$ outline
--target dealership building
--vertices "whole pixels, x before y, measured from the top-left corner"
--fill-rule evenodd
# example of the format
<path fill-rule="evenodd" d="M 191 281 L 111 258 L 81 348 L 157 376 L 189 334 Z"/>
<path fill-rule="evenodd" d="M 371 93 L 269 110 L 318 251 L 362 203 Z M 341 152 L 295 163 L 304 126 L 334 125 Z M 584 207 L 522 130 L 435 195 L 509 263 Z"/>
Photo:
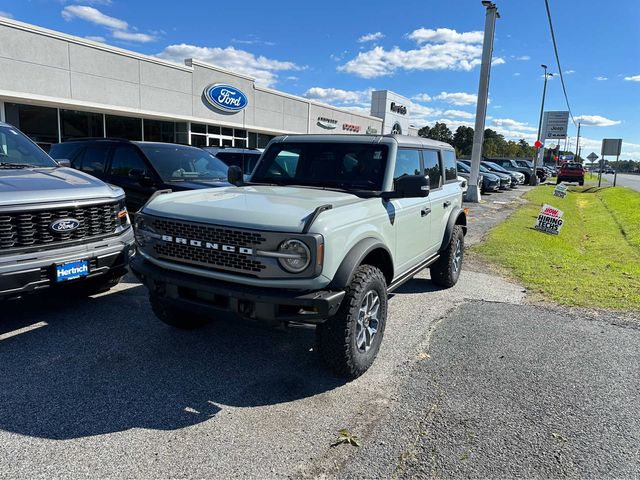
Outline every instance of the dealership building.
<path fill-rule="evenodd" d="M 114 137 L 135 140 L 174 142 L 194 145 L 263 148 L 275 135 L 300 133 L 365 134 L 398 133 L 415 135 L 418 131 L 410 124 L 407 99 L 387 90 L 372 92 L 371 115 L 364 115 L 257 85 L 253 78 L 193 59 L 186 59 L 182 65 L 5 18 L 0 18 L 0 120 L 13 124 L 47 150 L 51 144 L 82 137 Z"/>

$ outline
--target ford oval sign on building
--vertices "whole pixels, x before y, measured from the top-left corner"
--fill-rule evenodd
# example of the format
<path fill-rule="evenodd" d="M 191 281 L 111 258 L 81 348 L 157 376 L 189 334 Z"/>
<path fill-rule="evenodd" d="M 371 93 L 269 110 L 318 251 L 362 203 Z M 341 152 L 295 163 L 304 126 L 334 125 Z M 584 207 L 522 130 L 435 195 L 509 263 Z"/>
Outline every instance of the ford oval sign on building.
<path fill-rule="evenodd" d="M 214 107 L 225 112 L 233 113 L 241 111 L 247 106 L 248 102 L 247 96 L 240 90 L 228 84 L 214 84 L 205 88 L 204 93 L 205 99 Z"/>

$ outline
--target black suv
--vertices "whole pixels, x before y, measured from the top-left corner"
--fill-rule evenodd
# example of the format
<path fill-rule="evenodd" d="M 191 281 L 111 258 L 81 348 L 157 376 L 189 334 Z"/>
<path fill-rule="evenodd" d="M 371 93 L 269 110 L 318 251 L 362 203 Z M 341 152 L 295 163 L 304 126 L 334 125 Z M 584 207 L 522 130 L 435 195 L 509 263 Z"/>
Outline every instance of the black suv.
<path fill-rule="evenodd" d="M 229 185 L 226 180 L 228 167 L 221 161 L 202 149 L 181 144 L 144 142 L 100 138 L 75 140 L 53 145 L 49 153 L 56 160 L 68 159 L 72 167 L 90 174 L 112 184 L 119 186 L 125 191 L 127 208 L 133 213 L 144 205 L 152 194 L 158 190 L 168 189 L 176 191 L 225 186 Z"/>
<path fill-rule="evenodd" d="M 258 161 L 261 155 L 261 151 L 257 149 L 253 148 L 216 147 L 201 147 L 206 151 L 215 156 L 227 165 L 230 166 L 237 166 L 241 168 L 243 173 L 248 175 L 252 172 Z"/>

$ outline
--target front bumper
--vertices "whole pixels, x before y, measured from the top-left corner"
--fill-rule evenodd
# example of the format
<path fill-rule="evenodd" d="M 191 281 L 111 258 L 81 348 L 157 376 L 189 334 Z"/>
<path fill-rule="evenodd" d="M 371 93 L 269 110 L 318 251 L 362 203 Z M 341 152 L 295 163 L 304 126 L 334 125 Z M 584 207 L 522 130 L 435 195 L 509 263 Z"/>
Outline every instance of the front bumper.
<path fill-rule="evenodd" d="M 300 291 L 248 286 L 240 284 L 209 279 L 162 268 L 138 255 L 132 259 L 130 266 L 134 274 L 145 284 L 150 293 L 177 307 L 208 315 L 226 312 L 233 313 L 245 318 L 274 322 L 294 322 L 314 324 L 320 324 L 336 313 L 345 294 L 344 291 L 321 290 L 300 292 Z"/>
<path fill-rule="evenodd" d="M 90 274 L 79 279 L 66 282 L 59 285 L 70 285 L 74 283 L 80 283 L 89 279 L 104 275 L 120 276 L 126 273 L 130 257 L 135 253 L 133 229 L 129 229 L 120 235 L 85 244 L 37 252 L 16 254 L 7 254 L 0 256 L 0 299 L 18 297 L 24 294 L 42 290 L 58 285 L 55 280 L 55 265 L 78 260 L 88 260 Z"/>

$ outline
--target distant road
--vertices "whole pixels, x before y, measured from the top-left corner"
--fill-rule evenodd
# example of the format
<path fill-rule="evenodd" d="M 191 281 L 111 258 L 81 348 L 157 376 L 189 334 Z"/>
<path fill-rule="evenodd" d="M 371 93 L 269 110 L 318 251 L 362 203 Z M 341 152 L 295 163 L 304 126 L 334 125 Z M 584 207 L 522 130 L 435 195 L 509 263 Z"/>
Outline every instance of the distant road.
<path fill-rule="evenodd" d="M 624 174 L 618 174 L 617 179 L 617 186 L 623 186 L 628 187 L 637 191 L 640 191 L 640 175 Z M 613 183 L 613 177 L 615 176 L 608 174 L 610 175 L 604 175 L 609 181 L 612 186 Z"/>

